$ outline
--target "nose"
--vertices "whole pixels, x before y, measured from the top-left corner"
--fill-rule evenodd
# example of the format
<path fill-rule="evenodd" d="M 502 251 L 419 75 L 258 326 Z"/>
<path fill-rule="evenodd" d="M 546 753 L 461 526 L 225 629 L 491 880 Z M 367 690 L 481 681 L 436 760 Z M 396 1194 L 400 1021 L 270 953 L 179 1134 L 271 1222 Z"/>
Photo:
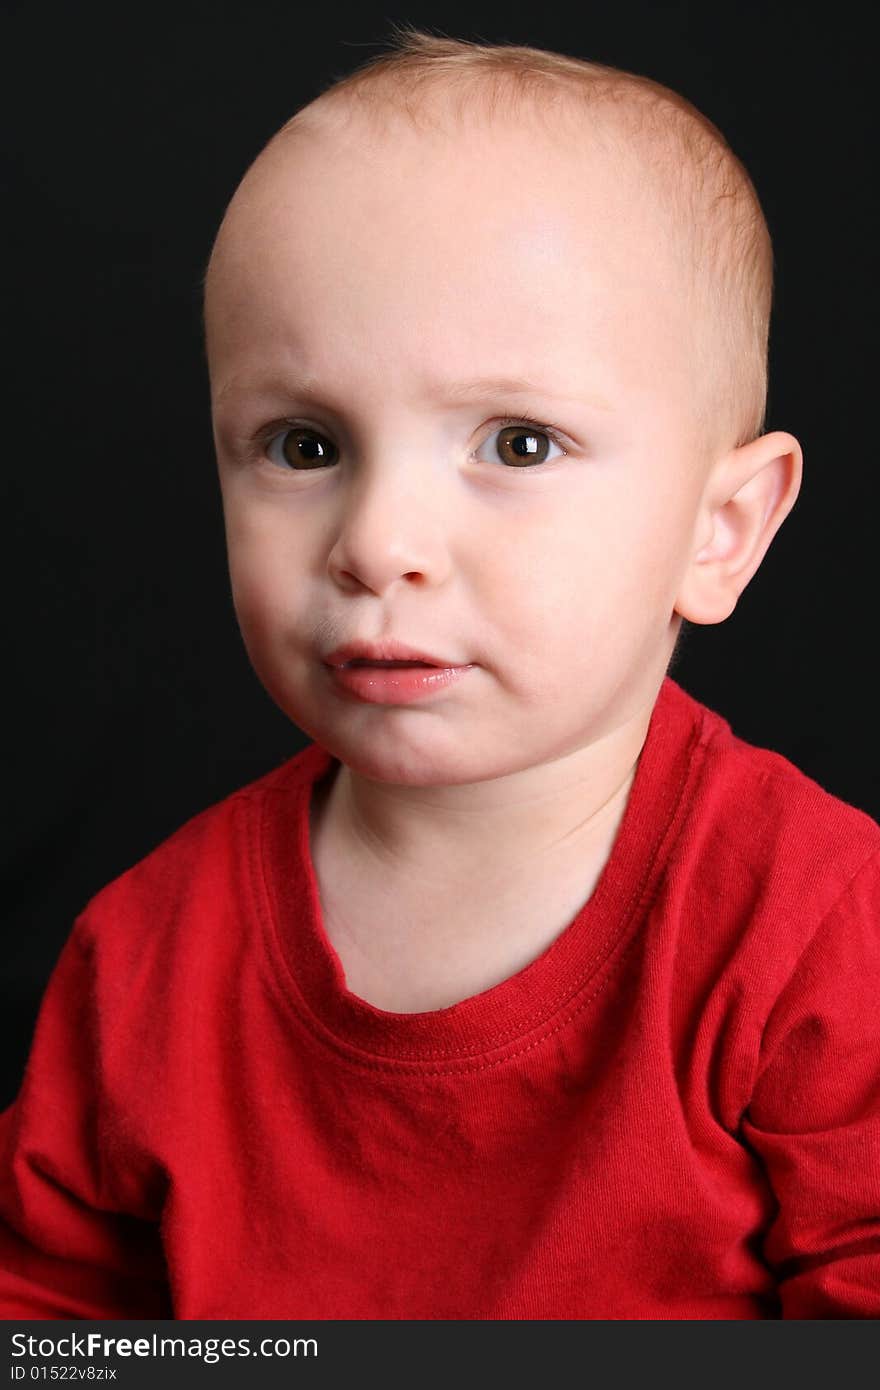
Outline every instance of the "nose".
<path fill-rule="evenodd" d="M 354 479 L 340 501 L 340 511 L 328 557 L 328 572 L 342 588 L 367 590 L 382 595 L 399 580 L 430 587 L 442 583 L 449 573 L 450 559 L 441 504 L 426 470 L 417 470 L 410 459 L 386 466 L 381 463 Z"/>

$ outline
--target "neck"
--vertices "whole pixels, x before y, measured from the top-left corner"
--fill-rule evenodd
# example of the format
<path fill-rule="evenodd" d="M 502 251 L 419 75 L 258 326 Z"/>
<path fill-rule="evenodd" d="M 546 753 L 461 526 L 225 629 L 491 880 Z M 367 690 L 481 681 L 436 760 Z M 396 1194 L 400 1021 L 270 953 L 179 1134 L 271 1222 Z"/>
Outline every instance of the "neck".
<path fill-rule="evenodd" d="M 477 883 L 530 881 L 577 856 L 610 852 L 627 803 L 650 720 L 652 705 L 647 705 L 626 722 L 594 742 L 540 764 L 476 784 L 418 787 L 384 783 L 363 777 L 342 764 L 326 794 L 326 814 L 366 867 L 391 873 L 423 892 L 435 887 L 449 895 Z"/>

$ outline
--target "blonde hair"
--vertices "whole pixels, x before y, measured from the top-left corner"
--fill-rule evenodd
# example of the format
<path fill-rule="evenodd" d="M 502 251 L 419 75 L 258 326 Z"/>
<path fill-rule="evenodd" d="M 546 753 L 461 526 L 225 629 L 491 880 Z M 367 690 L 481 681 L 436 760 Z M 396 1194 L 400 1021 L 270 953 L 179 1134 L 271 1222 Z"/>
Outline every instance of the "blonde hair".
<path fill-rule="evenodd" d="M 284 124 L 272 141 L 314 123 L 365 117 L 385 130 L 389 115 L 402 111 L 416 126 L 432 117 L 432 96 L 461 113 L 470 101 L 487 114 L 517 115 L 524 106 L 541 119 L 560 113 L 590 118 L 591 133 L 601 140 L 609 135 L 616 158 L 634 162 L 644 186 L 655 195 L 685 269 L 695 374 L 701 384 L 694 396 L 695 417 L 712 449 L 746 444 L 763 432 L 767 398 L 767 358 L 773 282 L 773 247 L 758 197 L 748 173 L 717 127 L 684 97 L 652 79 L 610 66 L 528 46 L 470 42 L 391 22 L 390 48 L 334 81 Z"/>

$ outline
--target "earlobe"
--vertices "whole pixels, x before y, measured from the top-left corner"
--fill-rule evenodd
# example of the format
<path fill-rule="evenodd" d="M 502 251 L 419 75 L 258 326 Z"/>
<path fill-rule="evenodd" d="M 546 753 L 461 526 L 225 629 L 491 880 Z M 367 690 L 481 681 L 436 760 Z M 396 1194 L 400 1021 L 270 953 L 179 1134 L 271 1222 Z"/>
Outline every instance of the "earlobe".
<path fill-rule="evenodd" d="M 737 448 L 719 460 L 711 472 L 702 496 L 694 530 L 694 549 L 673 610 L 692 623 L 712 624 L 724 621 L 732 613 L 739 598 L 760 565 L 773 538 L 794 505 L 801 486 L 803 462 L 801 446 L 788 432 L 774 431 Z"/>

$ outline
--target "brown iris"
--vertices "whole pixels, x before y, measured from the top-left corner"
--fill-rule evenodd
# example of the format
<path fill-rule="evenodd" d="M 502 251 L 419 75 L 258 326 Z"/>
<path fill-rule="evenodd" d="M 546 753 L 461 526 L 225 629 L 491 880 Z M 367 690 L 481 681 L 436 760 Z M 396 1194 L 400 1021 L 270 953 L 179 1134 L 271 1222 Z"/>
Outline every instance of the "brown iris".
<path fill-rule="evenodd" d="M 499 431 L 497 447 L 499 456 L 506 462 L 519 466 L 541 463 L 545 460 L 549 451 L 549 437 L 541 431 L 523 425 L 507 426 Z"/>
<path fill-rule="evenodd" d="M 319 468 L 335 461 L 336 449 L 333 444 L 315 431 L 300 427 L 293 427 L 286 432 L 282 445 L 281 451 L 286 461 L 294 467 Z"/>

